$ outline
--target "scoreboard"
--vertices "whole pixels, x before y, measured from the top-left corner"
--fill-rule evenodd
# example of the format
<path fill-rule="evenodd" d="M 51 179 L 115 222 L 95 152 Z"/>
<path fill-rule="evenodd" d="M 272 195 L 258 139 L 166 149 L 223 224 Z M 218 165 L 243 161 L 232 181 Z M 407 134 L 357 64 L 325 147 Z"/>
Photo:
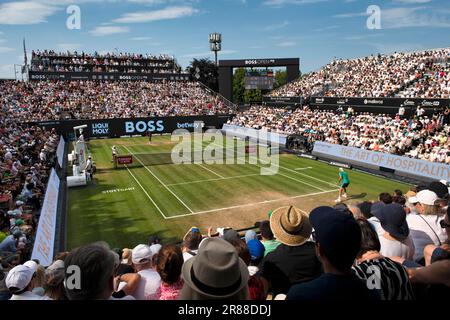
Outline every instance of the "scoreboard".
<path fill-rule="evenodd" d="M 272 90 L 274 85 L 274 75 L 272 70 L 247 70 L 245 74 L 245 89 L 248 90 L 256 89 L 265 90 Z"/>

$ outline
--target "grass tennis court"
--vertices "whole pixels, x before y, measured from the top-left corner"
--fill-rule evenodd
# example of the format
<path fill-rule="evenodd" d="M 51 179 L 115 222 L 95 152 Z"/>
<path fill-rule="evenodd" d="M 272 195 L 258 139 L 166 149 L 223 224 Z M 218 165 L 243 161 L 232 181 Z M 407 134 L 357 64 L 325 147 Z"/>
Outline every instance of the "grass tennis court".
<path fill-rule="evenodd" d="M 338 168 L 321 162 L 302 158 L 289 154 L 280 154 L 279 169 L 276 175 L 261 175 L 261 164 L 203 164 L 174 164 L 144 165 L 149 154 L 169 153 L 177 142 L 172 142 L 169 135 L 153 137 L 151 145 L 145 137 L 99 140 L 93 140 L 88 145 L 98 170 L 95 179 L 95 184 L 90 183 L 87 187 L 69 189 L 69 206 L 67 223 L 68 249 L 94 241 L 104 240 L 114 247 L 128 247 L 145 242 L 150 234 L 157 233 L 167 241 L 179 241 L 190 226 L 198 226 L 205 234 L 208 226 L 215 228 L 227 226 L 239 229 L 252 226 L 255 221 L 266 219 L 269 211 L 280 206 L 292 204 L 307 212 L 318 205 L 333 205 L 337 195 L 337 184 Z M 348 203 L 375 199 L 380 192 L 391 192 L 395 189 L 408 190 L 407 185 L 359 172 L 349 171 L 350 183 Z M 114 169 L 111 160 L 111 149 L 113 145 L 117 147 L 120 155 L 133 154 L 136 166 Z"/>

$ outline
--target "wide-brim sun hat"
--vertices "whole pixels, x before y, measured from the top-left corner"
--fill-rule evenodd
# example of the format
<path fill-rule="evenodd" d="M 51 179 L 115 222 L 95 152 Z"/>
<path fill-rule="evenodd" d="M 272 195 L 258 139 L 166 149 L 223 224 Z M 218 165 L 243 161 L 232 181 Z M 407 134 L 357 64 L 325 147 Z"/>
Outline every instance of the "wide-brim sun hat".
<path fill-rule="evenodd" d="M 283 244 L 290 246 L 299 246 L 306 242 L 310 238 L 312 231 L 312 227 L 309 218 L 309 214 L 302 212 L 300 209 L 293 206 L 285 206 L 274 210 L 270 218 L 270 227 L 276 239 Z"/>
<path fill-rule="evenodd" d="M 186 286 L 204 296 L 213 299 L 229 298 L 240 292 L 248 284 L 249 274 L 247 266 L 244 262 L 238 255 L 236 250 L 233 245 L 220 238 L 207 238 L 201 244 L 196 256 L 184 262 L 182 269 L 182 276 Z"/>

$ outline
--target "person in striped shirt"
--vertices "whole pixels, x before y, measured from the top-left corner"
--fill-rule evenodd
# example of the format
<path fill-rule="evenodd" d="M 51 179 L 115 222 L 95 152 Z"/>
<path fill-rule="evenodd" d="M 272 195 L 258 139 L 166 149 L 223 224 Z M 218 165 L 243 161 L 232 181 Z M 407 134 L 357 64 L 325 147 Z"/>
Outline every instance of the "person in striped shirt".
<path fill-rule="evenodd" d="M 406 269 L 400 264 L 380 254 L 381 245 L 377 234 L 368 221 L 364 219 L 358 219 L 356 220 L 360 227 L 362 235 L 361 244 L 361 249 L 357 256 L 356 265 L 352 268 L 355 275 L 366 282 L 367 287 L 372 290 L 379 292 L 381 300 L 413 300 L 415 299 L 411 284 Z"/>

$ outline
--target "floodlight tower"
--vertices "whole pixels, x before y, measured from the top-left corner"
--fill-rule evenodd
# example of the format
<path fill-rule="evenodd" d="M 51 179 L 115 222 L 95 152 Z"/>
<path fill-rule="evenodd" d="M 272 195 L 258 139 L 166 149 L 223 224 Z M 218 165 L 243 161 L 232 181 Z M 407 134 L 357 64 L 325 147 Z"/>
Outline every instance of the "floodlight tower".
<path fill-rule="evenodd" d="M 211 33 L 210 35 L 209 33 L 210 50 L 214 52 L 215 54 L 215 61 L 216 67 L 218 64 L 218 60 L 217 56 L 219 51 L 221 51 L 222 35 L 219 33 Z"/>

